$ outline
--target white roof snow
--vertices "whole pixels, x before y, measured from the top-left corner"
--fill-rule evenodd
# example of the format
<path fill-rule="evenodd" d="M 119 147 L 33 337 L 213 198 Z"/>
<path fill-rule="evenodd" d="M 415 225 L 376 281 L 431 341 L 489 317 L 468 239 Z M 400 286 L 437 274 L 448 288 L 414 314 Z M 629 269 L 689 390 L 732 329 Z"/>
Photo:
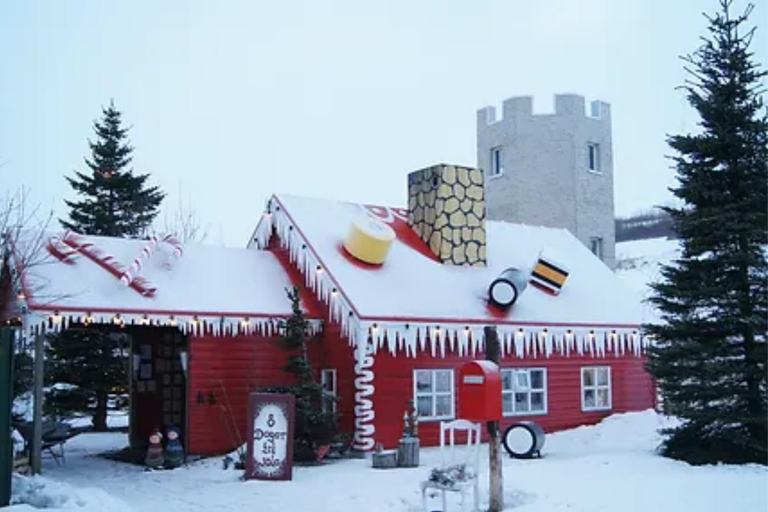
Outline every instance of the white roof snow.
<path fill-rule="evenodd" d="M 147 297 L 122 284 L 118 278 L 81 253 L 72 264 L 62 263 L 44 248 L 39 251 L 42 261 L 24 272 L 24 291 L 30 310 L 60 311 L 63 316 L 69 312 L 92 313 L 122 312 L 127 314 L 138 313 L 167 317 L 167 315 L 252 318 L 289 315 L 292 308 L 284 290 L 291 285 L 289 277 L 281 264 L 272 253 L 192 244 L 183 246 L 183 254 L 166 268 L 171 248 L 159 244 L 153 255 L 145 261 L 140 274 L 157 287 L 154 297 Z M 87 239 L 127 268 L 140 254 L 148 241 L 105 237 L 88 236 Z M 23 235 L 17 246 L 23 251 L 25 242 Z"/>
<path fill-rule="evenodd" d="M 486 222 L 488 266 L 483 269 L 445 265 L 425 256 L 399 239 L 394 242 L 384 264 L 379 268 L 368 268 L 352 263 L 341 247 L 353 220 L 363 212 L 370 213 L 370 209 L 357 204 L 281 195 L 276 200 L 319 259 L 319 263 L 333 280 L 361 318 L 386 321 L 407 320 L 431 322 L 450 321 L 473 323 L 504 323 L 550 325 L 584 325 L 628 327 L 642 323 L 643 312 L 637 297 L 616 275 L 566 230 L 491 221 Z M 553 296 L 529 285 L 506 314 L 500 314 L 487 305 L 487 287 L 506 268 L 513 266 L 530 273 L 541 252 L 571 270 L 559 296 Z M 397 210 L 374 206 L 380 217 L 397 222 Z"/>

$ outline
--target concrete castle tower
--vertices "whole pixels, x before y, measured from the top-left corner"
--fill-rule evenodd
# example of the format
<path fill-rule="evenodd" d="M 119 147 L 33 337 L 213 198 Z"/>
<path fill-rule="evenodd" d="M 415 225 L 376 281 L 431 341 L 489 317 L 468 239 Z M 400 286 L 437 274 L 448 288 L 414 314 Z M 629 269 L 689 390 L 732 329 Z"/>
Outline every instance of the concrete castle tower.
<path fill-rule="evenodd" d="M 591 102 L 589 115 L 585 111 L 585 99 L 577 95 L 556 95 L 554 114 L 532 114 L 532 97 L 514 97 L 503 102 L 503 117 L 497 120 L 495 108 L 487 107 L 477 112 L 477 135 L 478 167 L 485 173 L 487 218 L 568 229 L 612 269 L 615 263 L 615 242 L 612 145 L 610 105 L 599 101 Z"/>

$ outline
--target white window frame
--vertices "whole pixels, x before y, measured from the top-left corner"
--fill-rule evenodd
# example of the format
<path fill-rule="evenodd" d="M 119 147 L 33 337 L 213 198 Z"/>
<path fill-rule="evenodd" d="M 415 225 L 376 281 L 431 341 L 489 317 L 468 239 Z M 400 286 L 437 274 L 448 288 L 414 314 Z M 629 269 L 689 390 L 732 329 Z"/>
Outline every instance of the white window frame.
<path fill-rule="evenodd" d="M 544 415 L 548 414 L 547 368 L 542 367 L 512 367 L 501 369 L 502 379 L 502 411 L 503 409 L 503 397 L 506 395 L 512 395 L 512 403 L 513 409 L 515 404 L 514 395 L 516 393 L 527 392 L 528 396 L 528 411 L 521 411 L 503 412 L 504 417 L 519 416 L 529 416 Z M 528 386 L 527 390 L 518 390 L 514 388 L 507 390 L 503 389 L 504 378 L 504 374 L 512 371 L 512 380 L 513 386 L 518 382 L 516 378 L 516 372 L 527 372 Z M 531 392 L 539 392 L 543 392 L 543 401 L 544 409 L 540 411 L 531 411 Z M 531 389 L 530 385 L 532 371 L 542 371 L 542 388 Z"/>
<path fill-rule="evenodd" d="M 593 142 L 587 142 L 587 170 L 592 173 L 598 174 L 602 173 L 601 165 L 600 150 L 600 144 Z M 590 153 L 594 151 L 593 159 L 590 158 Z M 591 159 L 594 163 L 594 167 L 591 166 Z"/>
<path fill-rule="evenodd" d="M 590 245 L 589 250 L 601 260 L 603 260 L 604 246 L 603 242 L 603 238 L 595 236 L 596 237 L 590 237 L 589 242 L 590 240 Z M 593 250 L 593 244 L 596 244 L 597 252 Z"/>
<path fill-rule="evenodd" d="M 450 420 L 455 417 L 455 375 L 453 369 L 437 368 L 432 369 L 414 369 L 412 374 L 413 384 L 413 394 L 414 406 L 418 412 L 418 398 L 421 396 L 428 396 L 432 397 L 432 415 L 426 416 L 419 414 L 419 421 L 428 422 L 435 421 Z M 450 376 L 450 388 L 449 392 L 439 392 L 436 390 L 437 376 L 437 372 L 448 372 Z M 431 385 L 432 391 L 428 392 L 419 392 L 417 386 L 419 372 L 429 372 L 431 375 Z M 434 414 L 436 411 L 438 396 L 450 396 L 450 414 L 438 416 Z"/>
<path fill-rule="evenodd" d="M 489 177 L 498 177 L 504 175 L 503 162 L 502 160 L 503 156 L 502 146 L 496 146 L 490 149 L 490 170 Z M 498 162 L 498 166 L 496 165 Z"/>
<path fill-rule="evenodd" d="M 321 370 L 321 384 L 323 397 L 322 398 L 321 406 L 323 412 L 329 412 L 327 407 L 325 397 L 332 397 L 335 399 L 332 403 L 331 412 L 335 414 L 337 411 L 337 402 L 336 400 L 338 396 L 337 377 L 337 372 L 335 368 L 326 368 Z M 326 390 L 327 376 L 331 375 L 331 391 Z"/>
<path fill-rule="evenodd" d="M 581 401 L 582 411 L 606 411 L 612 409 L 612 377 L 611 366 L 587 366 L 581 368 Z M 597 405 L 598 390 L 608 389 L 608 402 L 607 406 Z M 587 390 L 593 390 L 595 395 L 595 406 L 587 407 L 585 401 L 585 396 Z M 600 370 L 607 370 L 607 384 L 603 385 L 598 384 L 597 373 Z M 594 372 L 593 379 L 593 385 L 587 386 L 585 383 L 585 373 L 590 371 Z"/>

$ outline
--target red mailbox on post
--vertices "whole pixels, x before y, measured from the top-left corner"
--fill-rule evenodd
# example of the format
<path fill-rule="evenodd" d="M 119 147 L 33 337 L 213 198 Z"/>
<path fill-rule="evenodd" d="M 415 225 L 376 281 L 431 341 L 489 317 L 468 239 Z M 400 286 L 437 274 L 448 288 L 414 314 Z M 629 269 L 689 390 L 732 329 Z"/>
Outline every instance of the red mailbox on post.
<path fill-rule="evenodd" d="M 490 361 L 479 360 L 467 363 L 460 369 L 459 394 L 460 418 L 476 421 L 493 421 L 502 419 L 502 383 L 500 371 L 498 365 Z"/>

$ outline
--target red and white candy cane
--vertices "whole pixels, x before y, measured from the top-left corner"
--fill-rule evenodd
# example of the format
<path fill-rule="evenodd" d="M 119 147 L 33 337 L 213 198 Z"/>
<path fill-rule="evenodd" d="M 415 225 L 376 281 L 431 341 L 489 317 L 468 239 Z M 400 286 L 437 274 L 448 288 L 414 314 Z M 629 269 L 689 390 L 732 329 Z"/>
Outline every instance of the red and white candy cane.
<path fill-rule="evenodd" d="M 61 236 L 55 235 L 50 237 L 46 246 L 49 253 L 64 263 L 69 264 L 73 264 L 75 261 L 78 255 L 76 250 L 63 242 Z"/>
<path fill-rule="evenodd" d="M 181 242 L 171 233 L 167 233 L 161 236 L 162 242 L 166 243 L 173 247 L 173 250 L 169 258 L 169 261 L 165 263 L 166 268 L 170 268 L 172 262 L 178 259 L 182 256 L 183 252 L 183 247 Z"/>
<path fill-rule="evenodd" d="M 119 279 L 126 271 L 125 266 L 121 263 L 113 256 L 100 248 L 83 236 L 70 231 L 66 231 L 61 238 L 64 243 L 90 259 Z M 157 287 L 150 284 L 146 279 L 140 278 L 134 278 L 128 285 L 143 296 L 152 296 L 156 292 Z"/>
<path fill-rule="evenodd" d="M 128 286 L 138 277 L 143 265 L 143 260 L 147 260 L 151 257 L 158 242 L 158 236 L 152 236 L 146 245 L 143 246 L 140 255 L 136 258 L 128 269 L 120 276 L 120 280 L 123 285 Z"/>

